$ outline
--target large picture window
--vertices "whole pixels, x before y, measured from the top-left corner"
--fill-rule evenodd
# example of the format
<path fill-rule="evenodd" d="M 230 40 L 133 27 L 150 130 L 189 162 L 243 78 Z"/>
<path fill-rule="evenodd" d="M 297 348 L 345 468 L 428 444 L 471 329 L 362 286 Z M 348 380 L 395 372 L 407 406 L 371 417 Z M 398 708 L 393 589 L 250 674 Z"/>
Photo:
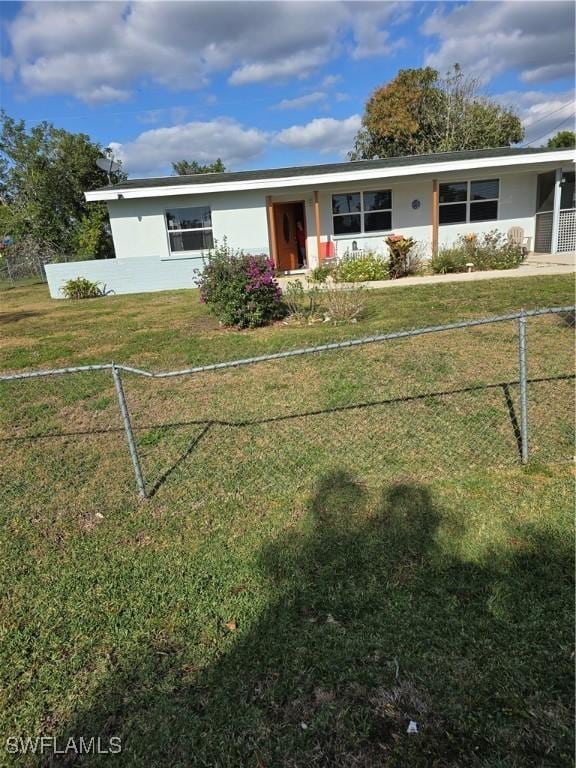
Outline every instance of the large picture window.
<path fill-rule="evenodd" d="M 166 210 L 166 223 L 168 231 L 171 252 L 207 250 L 213 248 L 213 240 L 211 216 L 211 210 L 209 206 L 201 206 Z"/>
<path fill-rule="evenodd" d="M 443 183 L 439 185 L 439 224 L 446 224 L 478 222 L 498 219 L 499 182 L 496 178 L 491 180 L 468 181 Z"/>
<path fill-rule="evenodd" d="M 391 190 L 372 191 L 336 194 L 332 196 L 333 230 L 335 236 L 352 235 L 392 230 L 392 195 Z"/>

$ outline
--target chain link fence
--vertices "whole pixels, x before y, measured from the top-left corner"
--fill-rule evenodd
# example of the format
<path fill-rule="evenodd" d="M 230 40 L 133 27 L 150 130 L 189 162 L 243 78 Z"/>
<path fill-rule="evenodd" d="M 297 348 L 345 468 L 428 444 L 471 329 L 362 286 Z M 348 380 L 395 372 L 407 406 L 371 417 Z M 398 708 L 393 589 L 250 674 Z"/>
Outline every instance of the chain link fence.
<path fill-rule="evenodd" d="M 545 309 L 361 339 L 185 370 L 157 374 L 113 364 L 0 376 L 0 484 L 6 517 L 26 525 L 49 525 L 57 532 L 59 519 L 74 514 L 87 529 L 109 512 L 137 512 L 138 494 L 152 499 L 159 513 L 215 515 L 226 525 L 226 510 L 238 520 L 244 509 L 263 511 L 290 498 L 295 515 L 317 477 L 345 465 L 368 487 L 398 477 L 423 480 L 439 476 L 471 476 L 481 467 L 508 469 L 526 461 L 557 462 L 570 459 L 573 452 L 574 357 L 573 352 L 574 307 Z"/>

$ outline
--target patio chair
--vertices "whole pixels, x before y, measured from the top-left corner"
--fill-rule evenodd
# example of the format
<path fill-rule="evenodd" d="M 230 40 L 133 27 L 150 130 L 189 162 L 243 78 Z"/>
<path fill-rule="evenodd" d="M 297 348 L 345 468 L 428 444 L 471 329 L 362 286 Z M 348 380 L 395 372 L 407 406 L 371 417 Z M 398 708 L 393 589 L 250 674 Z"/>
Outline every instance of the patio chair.
<path fill-rule="evenodd" d="M 531 251 L 531 237 L 525 236 L 523 228 L 519 226 L 513 226 L 508 231 L 508 240 L 510 244 L 521 247 L 522 257 L 525 258 Z"/>

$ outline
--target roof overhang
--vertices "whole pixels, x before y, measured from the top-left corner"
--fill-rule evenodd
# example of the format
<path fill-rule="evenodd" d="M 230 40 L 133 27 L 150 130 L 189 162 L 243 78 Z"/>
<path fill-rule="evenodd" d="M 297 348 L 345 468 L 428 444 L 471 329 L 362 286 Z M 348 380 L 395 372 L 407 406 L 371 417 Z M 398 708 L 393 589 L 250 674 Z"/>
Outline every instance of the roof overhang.
<path fill-rule="evenodd" d="M 182 195 L 201 195 L 224 192 L 236 192 L 265 189 L 278 189 L 294 187 L 323 186 L 352 181 L 366 181 L 388 178 L 401 178 L 429 174 L 435 175 L 445 173 L 507 167 L 513 168 L 537 166 L 552 162 L 557 166 L 565 162 L 574 162 L 574 150 L 568 150 L 510 156 L 497 156 L 409 165 L 383 168 L 359 169 L 352 162 L 350 170 L 328 173 L 270 178 L 256 178 L 248 180 L 194 184 L 181 184 L 166 186 L 94 190 L 84 193 L 87 201 L 108 201 L 122 199 L 147 198 Z"/>

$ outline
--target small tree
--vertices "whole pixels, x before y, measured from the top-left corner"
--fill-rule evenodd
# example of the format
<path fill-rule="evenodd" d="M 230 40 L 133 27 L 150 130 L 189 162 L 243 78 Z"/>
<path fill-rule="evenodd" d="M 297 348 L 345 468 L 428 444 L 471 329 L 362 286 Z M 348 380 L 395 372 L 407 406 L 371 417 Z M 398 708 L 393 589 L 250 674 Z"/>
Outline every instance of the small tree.
<path fill-rule="evenodd" d="M 193 161 L 183 160 L 172 162 L 173 175 L 189 175 L 213 173 L 222 173 L 226 171 L 226 169 L 220 157 L 215 162 L 203 165 L 194 160 Z"/>

